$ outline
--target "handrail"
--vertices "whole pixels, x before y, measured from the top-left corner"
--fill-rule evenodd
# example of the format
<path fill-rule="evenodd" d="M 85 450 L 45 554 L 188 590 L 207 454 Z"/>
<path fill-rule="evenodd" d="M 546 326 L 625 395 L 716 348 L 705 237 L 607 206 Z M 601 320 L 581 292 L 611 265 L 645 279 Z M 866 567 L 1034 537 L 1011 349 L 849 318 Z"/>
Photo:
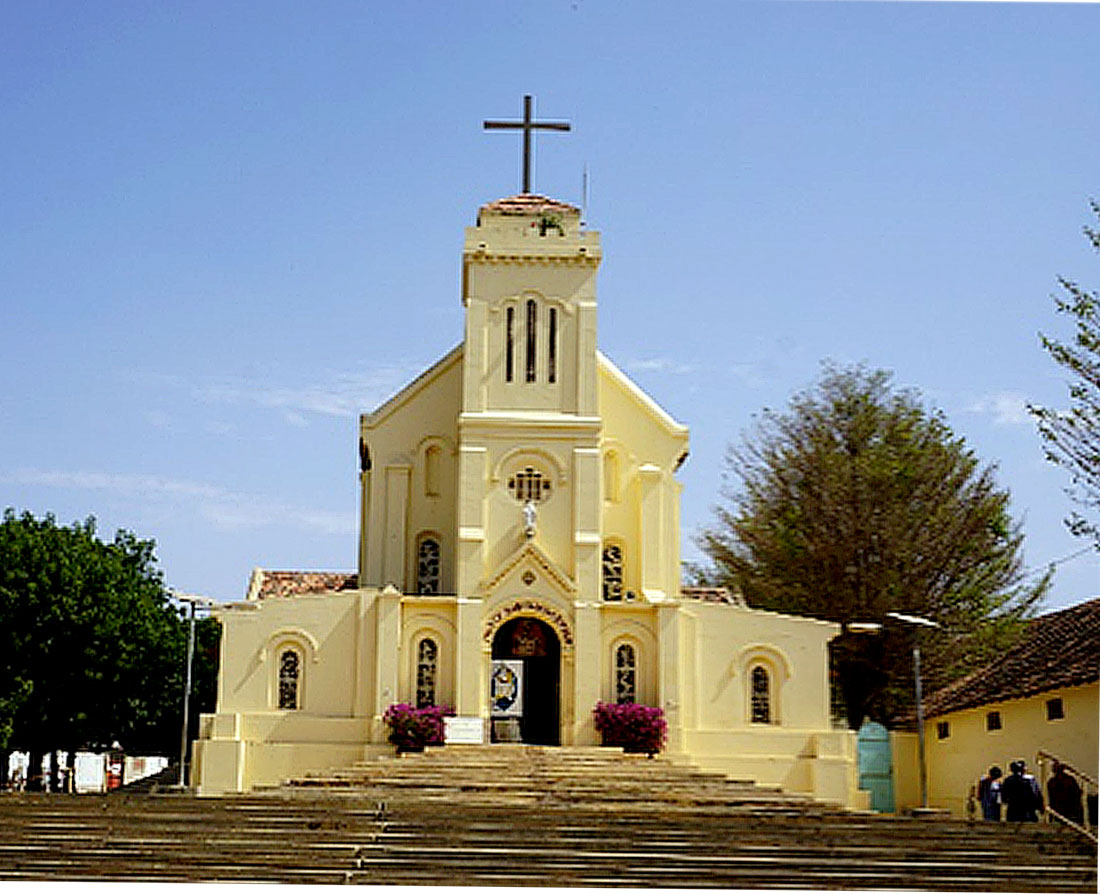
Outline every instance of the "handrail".
<path fill-rule="evenodd" d="M 1056 761 L 1062 765 L 1065 769 L 1086 782 L 1095 788 L 1100 788 L 1096 780 L 1084 773 L 1078 770 L 1056 755 L 1044 749 L 1037 750 L 1037 763 L 1042 763 L 1042 758 L 1048 758 L 1052 761 Z"/>
<path fill-rule="evenodd" d="M 1097 837 L 1091 829 L 1091 820 L 1089 808 L 1089 799 L 1090 789 L 1094 795 L 1100 791 L 1100 787 L 1093 778 L 1070 765 L 1053 753 L 1044 749 L 1037 749 L 1036 760 L 1039 770 L 1041 791 L 1046 791 L 1047 785 L 1046 761 L 1057 762 L 1069 773 L 1079 779 L 1083 783 L 1082 788 L 1083 825 L 1071 820 L 1052 808 L 1047 804 L 1043 814 L 1048 823 L 1052 817 L 1087 836 L 1094 844 L 1098 842 Z"/>
<path fill-rule="evenodd" d="M 1097 836 L 1088 828 L 1064 816 L 1057 811 L 1047 806 L 1044 812 L 1045 815 L 1053 817 L 1059 821 L 1089 838 L 1095 844 L 1099 844 Z M 1085 815 L 1086 823 L 1088 822 L 1087 808 Z"/>

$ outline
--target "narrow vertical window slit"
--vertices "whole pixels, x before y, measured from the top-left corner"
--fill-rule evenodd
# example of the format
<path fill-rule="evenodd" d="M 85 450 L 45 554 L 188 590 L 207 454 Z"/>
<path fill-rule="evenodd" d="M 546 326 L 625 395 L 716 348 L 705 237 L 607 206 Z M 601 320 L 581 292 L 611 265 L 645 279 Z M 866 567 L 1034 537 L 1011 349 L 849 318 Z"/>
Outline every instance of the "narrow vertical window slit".
<path fill-rule="evenodd" d="M 557 309 L 552 307 L 549 311 L 548 354 L 548 380 L 551 384 L 556 382 L 556 353 L 557 321 Z"/>
<path fill-rule="evenodd" d="M 507 382 L 512 382 L 514 373 L 513 366 L 514 338 L 514 308 L 509 306 L 506 310 L 506 338 L 505 361 L 505 377 Z"/>
<path fill-rule="evenodd" d="M 530 383 L 536 381 L 536 338 L 537 308 L 535 300 L 528 300 L 526 306 L 526 382 Z"/>

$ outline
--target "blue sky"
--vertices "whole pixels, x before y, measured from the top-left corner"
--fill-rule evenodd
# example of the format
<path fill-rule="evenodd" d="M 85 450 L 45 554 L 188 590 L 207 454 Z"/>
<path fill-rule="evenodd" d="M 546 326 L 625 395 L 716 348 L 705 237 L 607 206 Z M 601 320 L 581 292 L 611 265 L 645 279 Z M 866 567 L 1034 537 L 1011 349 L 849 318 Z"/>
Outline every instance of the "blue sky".
<path fill-rule="evenodd" d="M 169 585 L 223 599 L 242 598 L 251 568 L 350 569 L 355 565 L 356 420 L 461 340 L 460 240 L 480 204 L 519 191 L 519 137 L 481 131 L 482 119 L 517 117 L 523 93 L 535 94 L 538 116 L 572 121 L 573 133 L 537 136 L 534 190 L 580 204 L 583 169 L 589 170 L 588 223 L 603 233 L 605 256 L 599 283 L 601 349 L 692 431 L 692 456 L 682 471 L 685 558 L 697 557 L 690 537 L 711 517 L 726 447 L 764 406 L 779 407 L 818 376 L 822 359 L 886 368 L 940 409 L 1013 495 L 1013 514 L 1024 521 L 1029 568 L 1074 555 L 1086 545 L 1064 531 L 1066 475 L 1046 464 L 1024 403 L 1065 404 L 1065 378 L 1039 347 L 1037 331 L 1068 335 L 1051 302 L 1058 274 L 1100 287 L 1100 266 L 1081 233 L 1089 197 L 1100 197 L 1100 101 L 1095 66 L 1098 4 L 801 2 L 615 3 L 466 3 L 17 3 L 0 9 L 0 377 L 0 504 L 72 521 L 94 513 L 107 537 L 121 526 L 154 540 Z M 1060 564 L 1048 606 L 1062 607 L 1099 594 L 1100 558 L 1093 551 Z"/>

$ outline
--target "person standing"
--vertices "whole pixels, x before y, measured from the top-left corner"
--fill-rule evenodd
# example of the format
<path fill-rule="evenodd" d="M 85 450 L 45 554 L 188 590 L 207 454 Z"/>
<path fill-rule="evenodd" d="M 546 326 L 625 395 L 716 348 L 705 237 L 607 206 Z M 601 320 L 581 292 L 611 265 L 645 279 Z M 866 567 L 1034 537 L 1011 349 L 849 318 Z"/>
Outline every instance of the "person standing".
<path fill-rule="evenodd" d="M 1043 808 L 1042 797 L 1038 790 L 1038 785 L 1032 776 L 1025 774 L 1026 765 L 1023 760 L 1016 760 L 1010 763 L 1010 775 L 1003 780 L 1000 789 L 1001 798 L 1006 807 L 1005 819 L 1010 822 L 1037 822 L 1039 813 Z"/>
<path fill-rule="evenodd" d="M 1054 760 L 1052 767 L 1053 774 L 1047 785 L 1049 804 L 1051 809 L 1067 819 L 1079 824 L 1083 823 L 1084 817 L 1082 803 L 1082 791 L 1076 780 L 1066 772 L 1064 765 Z"/>
<path fill-rule="evenodd" d="M 1000 794 L 1002 771 L 998 766 L 994 765 L 989 769 L 988 773 L 979 780 L 977 791 L 983 819 L 987 821 L 1001 821 L 1001 798 Z"/>

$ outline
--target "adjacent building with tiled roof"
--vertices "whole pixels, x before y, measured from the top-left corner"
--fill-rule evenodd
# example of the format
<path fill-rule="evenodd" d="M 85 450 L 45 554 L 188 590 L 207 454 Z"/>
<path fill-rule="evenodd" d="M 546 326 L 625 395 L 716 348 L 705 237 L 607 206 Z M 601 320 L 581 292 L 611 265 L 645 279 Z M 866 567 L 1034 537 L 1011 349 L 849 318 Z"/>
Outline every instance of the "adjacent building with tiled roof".
<path fill-rule="evenodd" d="M 1095 683 L 1100 679 L 1100 597 L 1072 607 L 1033 619 L 1020 640 L 1015 646 L 990 664 L 931 694 L 925 701 L 925 715 L 930 717 L 996 702 L 1024 698 L 1052 690 Z"/>
<path fill-rule="evenodd" d="M 1022 758 L 1039 779 L 1044 779 L 1054 757 L 1095 781 L 1100 774 L 1100 598 L 1032 619 L 1018 643 L 986 666 L 925 697 L 927 769 L 930 804 L 965 817 L 967 796 L 971 786 L 994 764 L 1007 773 L 1009 762 Z M 916 787 L 918 755 L 914 733 L 895 733 L 895 779 L 898 783 L 897 801 L 900 808 L 919 803 Z"/>
<path fill-rule="evenodd" d="M 311 593 L 332 592 L 354 589 L 358 586 L 358 575 L 353 572 L 283 571 L 275 571 L 255 568 L 251 575 L 246 600 L 253 601 L 283 597 L 289 597 Z"/>

